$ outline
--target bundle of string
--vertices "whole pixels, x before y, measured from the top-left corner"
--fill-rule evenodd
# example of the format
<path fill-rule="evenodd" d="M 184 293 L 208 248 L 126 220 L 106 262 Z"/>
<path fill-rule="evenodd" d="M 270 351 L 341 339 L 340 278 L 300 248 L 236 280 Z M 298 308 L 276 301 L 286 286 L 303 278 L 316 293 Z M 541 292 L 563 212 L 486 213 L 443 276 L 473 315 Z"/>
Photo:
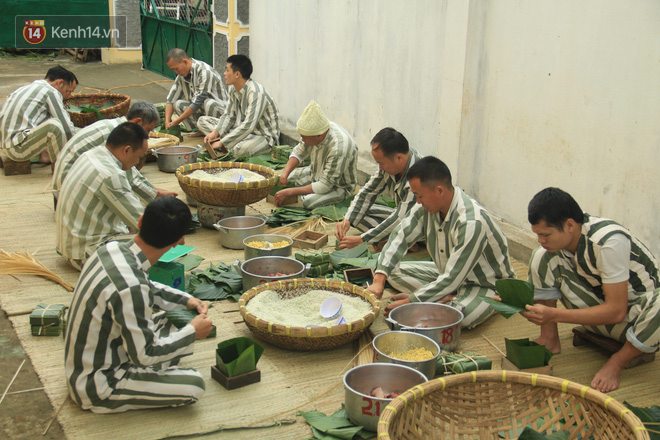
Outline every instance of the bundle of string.
<path fill-rule="evenodd" d="M 66 289 L 71 292 L 75 289 L 73 286 L 62 279 L 61 277 L 50 270 L 34 257 L 34 254 L 27 252 L 19 252 L 9 253 L 0 249 L 0 274 L 9 275 L 33 275 L 40 276 L 60 284 Z"/>
<path fill-rule="evenodd" d="M 297 234 L 304 231 L 321 231 L 325 229 L 326 224 L 321 216 L 317 216 L 306 220 L 296 222 L 271 229 L 267 232 L 270 234 L 277 234 L 292 237 Z"/>

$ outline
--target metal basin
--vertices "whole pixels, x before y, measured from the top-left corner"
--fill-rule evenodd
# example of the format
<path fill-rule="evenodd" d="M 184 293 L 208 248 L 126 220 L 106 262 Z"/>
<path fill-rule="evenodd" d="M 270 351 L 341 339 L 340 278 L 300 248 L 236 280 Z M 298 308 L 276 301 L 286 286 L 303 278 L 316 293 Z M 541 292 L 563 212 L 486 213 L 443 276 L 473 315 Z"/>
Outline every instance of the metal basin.
<path fill-rule="evenodd" d="M 168 147 L 163 147 L 156 149 L 153 153 L 157 158 L 157 164 L 160 171 L 174 173 L 178 167 L 197 162 L 197 154 L 199 150 L 197 147 L 183 146 L 172 146 Z"/>
<path fill-rule="evenodd" d="M 232 249 L 243 249 L 243 243 L 244 239 L 250 236 L 258 234 L 263 234 L 265 229 L 266 219 L 261 217 L 251 216 L 237 216 L 224 218 L 213 225 L 219 232 L 219 239 L 222 246 Z"/>
<path fill-rule="evenodd" d="M 380 387 L 388 394 L 394 392 L 401 393 L 415 386 L 426 382 L 427 378 L 417 370 L 402 365 L 381 363 L 379 364 L 368 364 L 355 367 L 350 370 L 344 375 L 343 380 L 345 391 L 345 408 L 349 419 L 356 425 L 364 426 L 368 430 L 376 432 L 380 414 L 393 398 L 377 398 L 369 395 L 374 388 Z"/>
<path fill-rule="evenodd" d="M 373 344 L 375 353 L 374 362 L 391 363 L 408 366 L 423 373 L 430 381 L 435 375 L 437 360 L 441 351 L 439 345 L 429 337 L 417 333 L 402 331 L 392 331 L 377 335 L 373 340 Z M 424 348 L 430 351 L 434 355 L 431 359 L 420 361 L 408 361 L 388 356 L 388 353 L 399 351 L 405 351 L 416 348 Z"/>
<path fill-rule="evenodd" d="M 445 304 L 431 303 L 411 303 L 393 309 L 386 321 L 387 325 L 393 330 L 402 330 L 415 332 L 429 337 L 439 344 L 443 351 L 455 351 L 460 343 L 461 323 L 464 317 L 463 313 L 455 308 Z"/>
<path fill-rule="evenodd" d="M 277 256 L 265 256 L 250 259 L 241 264 L 237 261 L 233 265 L 243 277 L 243 290 L 246 291 L 263 283 L 288 279 L 300 278 L 304 278 L 307 274 L 312 265 L 305 264 L 293 258 Z M 288 275 L 278 276 L 270 276 L 267 274 L 283 273 Z"/>
<path fill-rule="evenodd" d="M 293 239 L 284 235 L 270 234 L 260 234 L 248 237 L 243 240 L 244 250 L 244 260 L 246 261 L 253 258 L 263 256 L 279 256 L 290 257 L 292 254 Z M 269 249 L 265 248 L 258 248 L 249 246 L 249 243 L 253 242 L 258 241 L 271 243 L 275 243 L 285 241 L 289 244 L 282 247 Z"/>

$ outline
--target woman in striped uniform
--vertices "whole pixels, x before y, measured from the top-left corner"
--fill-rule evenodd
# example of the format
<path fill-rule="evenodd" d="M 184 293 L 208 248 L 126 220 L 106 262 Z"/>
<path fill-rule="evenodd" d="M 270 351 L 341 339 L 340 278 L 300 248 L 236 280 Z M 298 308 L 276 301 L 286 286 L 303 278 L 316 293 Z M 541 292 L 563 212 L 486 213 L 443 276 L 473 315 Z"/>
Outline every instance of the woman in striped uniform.
<path fill-rule="evenodd" d="M 569 194 L 557 188 L 546 188 L 534 196 L 528 207 L 528 219 L 542 246 L 533 253 L 529 267 L 529 277 L 535 288 L 535 306 L 527 306 L 529 312 L 523 312 L 524 317 L 541 327 L 541 336 L 537 341 L 556 353 L 561 350 L 557 327 L 557 322 L 581 324 L 591 331 L 624 343 L 623 347 L 615 353 L 594 377 L 590 386 L 604 392 L 618 388 L 621 371 L 631 360 L 644 352 L 651 353 L 656 351 L 660 342 L 660 289 L 657 263 L 650 251 L 626 229 L 614 221 L 586 214 Z M 559 298 L 566 309 L 555 308 Z"/>

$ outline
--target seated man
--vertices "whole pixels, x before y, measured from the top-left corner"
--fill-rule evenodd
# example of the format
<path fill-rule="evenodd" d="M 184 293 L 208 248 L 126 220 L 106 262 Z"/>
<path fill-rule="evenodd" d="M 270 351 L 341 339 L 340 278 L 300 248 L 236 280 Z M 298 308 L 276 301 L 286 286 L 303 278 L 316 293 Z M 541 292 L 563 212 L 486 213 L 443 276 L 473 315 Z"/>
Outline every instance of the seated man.
<path fill-rule="evenodd" d="M 495 283 L 497 279 L 514 278 L 515 274 L 510 261 L 507 240 L 489 213 L 474 200 L 460 189 L 452 184 L 450 171 L 442 161 L 432 156 L 427 156 L 417 161 L 408 171 L 410 187 L 418 202 L 394 230 L 380 255 L 373 284 L 367 288 L 378 297 L 382 296 L 386 279 L 397 290 L 411 293 L 400 293 L 390 298 L 394 301 L 385 308 L 385 314 L 397 307 L 410 302 L 433 302 L 446 303 L 461 310 L 464 315 L 461 327 L 472 328 L 482 323 L 494 313 L 493 308 L 479 298 L 495 296 Z M 408 247 L 425 237 L 433 262 L 400 262 Z"/>
<path fill-rule="evenodd" d="M 414 149 L 410 149 L 407 140 L 403 135 L 392 128 L 387 127 L 378 132 L 371 141 L 371 154 L 378 165 L 379 169 L 360 190 L 350 206 L 343 220 L 336 224 L 335 234 L 339 241 L 339 249 L 349 249 L 357 246 L 363 242 L 372 243 L 378 251 L 382 248 L 381 242 L 385 241 L 394 228 L 415 204 L 415 196 L 410 190 L 408 179 L 408 169 L 421 157 Z M 393 198 L 396 204 L 396 209 L 374 203 L 380 194 Z M 345 235 L 352 225 L 363 233 L 355 236 Z"/>
<path fill-rule="evenodd" d="M 251 79 L 253 68 L 250 59 L 243 55 L 233 55 L 228 57 L 224 77 L 228 87 L 229 101 L 225 112 L 220 119 L 209 117 L 200 117 L 199 125 L 204 133 L 210 129 L 210 133 L 204 138 L 204 142 L 212 142 L 213 148 L 223 150 L 227 149 L 231 151 L 234 157 L 251 156 L 267 153 L 278 143 L 280 132 L 278 110 L 274 101 L 262 85 Z"/>
<path fill-rule="evenodd" d="M 65 344 L 65 373 L 70 396 L 83 409 L 98 413 L 117 413 L 135 409 L 179 406 L 196 402 L 204 393 L 205 385 L 201 374 L 194 370 L 177 367 L 180 359 L 193 353 L 195 339 L 203 339 L 210 334 L 212 322 L 207 316 L 208 305 L 186 293 L 148 279 L 148 270 L 169 249 L 184 242 L 183 235 L 191 223 L 191 214 L 186 204 L 172 197 L 164 197 L 151 202 L 139 220 L 139 232 L 131 242 L 110 242 L 98 248 L 85 264 L 73 295 L 69 312 Z M 178 330 L 165 318 L 165 312 L 179 308 L 195 309 L 200 313 L 187 325 Z"/>
<path fill-rule="evenodd" d="M 660 287 L 658 267 L 654 257 L 647 248 L 626 229 L 614 221 L 586 214 L 569 194 L 557 188 L 546 188 L 534 196 L 528 207 L 528 218 L 541 246 L 532 255 L 529 267 L 529 277 L 535 288 L 535 306 L 527 306 L 528 311 L 521 314 L 530 321 L 540 326 L 541 334 L 537 341 L 556 354 L 561 350 L 557 326 L 558 322 L 584 325 L 588 330 L 624 343 L 623 347 L 611 357 L 594 377 L 590 386 L 603 392 L 608 392 L 618 388 L 621 371 L 631 359 L 645 352 L 657 352 L 660 341 Z M 557 298 L 561 300 L 566 309 L 556 309 Z"/>
<path fill-rule="evenodd" d="M 38 157 L 41 163 L 50 163 L 55 162 L 58 155 L 67 140 L 74 134 L 75 128 L 63 103 L 63 99 L 68 98 L 78 85 L 77 76 L 59 65 L 48 70 L 45 79 L 35 81 L 12 92 L 0 111 L 0 148 L 4 149 L 8 157 L 15 161 L 26 161 Z"/>
<path fill-rule="evenodd" d="M 305 208 L 310 209 L 343 201 L 353 193 L 356 184 L 357 146 L 347 131 L 334 122 L 330 122 L 320 107 L 316 102 L 311 101 L 305 109 L 297 124 L 297 130 L 301 135 L 302 141 L 293 150 L 286 165 L 279 178 L 279 184 L 285 186 L 291 183 L 297 187 L 282 189 L 275 194 L 275 205 L 280 206 L 288 196 L 302 196 L 302 203 Z M 305 167 L 297 168 L 309 155 L 311 161 L 310 165 Z"/>
<path fill-rule="evenodd" d="M 56 210 L 56 232 L 57 252 L 66 258 L 70 265 L 78 270 L 98 246 L 111 240 L 130 238 L 125 235 L 137 231 L 137 222 L 144 209 L 142 204 L 134 192 L 136 188 L 133 182 L 129 181 L 126 171 L 136 165 L 147 150 L 147 135 L 142 127 L 134 123 L 126 122 L 115 128 L 110 134 L 106 144 L 93 148 L 79 157 L 71 168 L 62 186 Z"/>
<path fill-rule="evenodd" d="M 177 75 L 167 97 L 167 102 L 165 110 L 165 126 L 166 130 L 183 123 L 184 128 L 190 131 L 197 127 L 201 131 L 191 136 L 201 136 L 208 133 L 211 129 L 204 132 L 197 123 L 200 116 L 220 117 L 225 109 L 227 98 L 227 91 L 223 80 L 213 67 L 202 61 L 190 58 L 184 50 L 177 48 L 170 50 L 166 56 L 166 63 Z M 172 116 L 175 111 L 179 116 L 172 121 Z"/>
<path fill-rule="evenodd" d="M 76 160 L 84 153 L 95 147 L 105 144 L 112 130 L 124 122 L 131 122 L 140 125 L 148 133 L 154 129 L 160 122 L 160 116 L 154 104 L 144 101 L 135 101 L 126 116 L 110 119 L 100 120 L 82 129 L 71 138 L 64 146 L 55 165 L 52 182 L 53 191 L 56 200 L 65 178 Z M 157 197 L 168 195 L 176 197 L 177 193 L 154 187 L 134 166 L 125 172 L 135 188 L 135 194 L 142 199 L 145 204 Z"/>

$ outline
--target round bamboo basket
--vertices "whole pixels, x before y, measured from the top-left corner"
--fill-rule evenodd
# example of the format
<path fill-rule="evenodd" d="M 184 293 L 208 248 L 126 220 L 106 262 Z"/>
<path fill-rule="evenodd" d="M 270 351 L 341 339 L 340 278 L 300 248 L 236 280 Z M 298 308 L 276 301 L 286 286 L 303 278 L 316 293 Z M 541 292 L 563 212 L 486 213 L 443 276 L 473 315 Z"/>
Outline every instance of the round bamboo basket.
<path fill-rule="evenodd" d="M 239 300 L 239 311 L 246 324 L 255 336 L 269 343 L 283 348 L 301 351 L 307 351 L 328 350 L 350 342 L 356 339 L 372 325 L 380 310 L 379 300 L 372 293 L 361 287 L 341 281 L 324 279 L 306 279 L 292 279 L 263 284 L 246 291 Z M 370 303 L 373 310 L 359 320 L 329 327 L 292 327 L 266 321 L 246 311 L 246 304 L 257 295 L 266 290 L 274 290 L 280 294 L 285 294 L 289 296 L 299 296 L 316 289 L 327 290 L 353 296 L 359 296 Z"/>
<path fill-rule="evenodd" d="M 64 107 L 68 110 L 71 105 L 79 106 L 92 104 L 97 105 L 102 105 L 108 101 L 112 101 L 116 105 L 97 111 L 106 118 L 114 118 L 127 115 L 130 105 L 131 99 L 128 95 L 114 94 L 78 94 L 64 100 Z M 84 113 L 68 111 L 74 125 L 78 127 L 84 127 L 98 120 L 97 112 Z"/>
<path fill-rule="evenodd" d="M 192 198 L 203 203 L 216 206 L 227 206 L 231 207 L 244 206 L 258 201 L 266 197 L 274 187 L 278 179 L 273 169 L 264 166 L 248 163 L 226 162 L 202 162 L 181 166 L 176 171 L 176 176 L 183 191 Z M 263 175 L 265 179 L 254 182 L 216 182 L 191 178 L 186 175 L 198 169 L 211 171 L 229 168 L 243 168 Z"/>
<path fill-rule="evenodd" d="M 649 439 L 649 435 L 641 421 L 628 409 L 613 398 L 591 388 L 564 379 L 543 375 L 501 370 L 470 372 L 436 379 L 414 387 L 394 399 L 381 414 L 378 423 L 378 439 L 453 439 L 458 438 L 499 439 L 517 439 L 521 431 L 528 426 L 541 433 L 549 434 L 555 431 L 567 431 L 571 439 L 592 437 L 598 440 Z"/>

